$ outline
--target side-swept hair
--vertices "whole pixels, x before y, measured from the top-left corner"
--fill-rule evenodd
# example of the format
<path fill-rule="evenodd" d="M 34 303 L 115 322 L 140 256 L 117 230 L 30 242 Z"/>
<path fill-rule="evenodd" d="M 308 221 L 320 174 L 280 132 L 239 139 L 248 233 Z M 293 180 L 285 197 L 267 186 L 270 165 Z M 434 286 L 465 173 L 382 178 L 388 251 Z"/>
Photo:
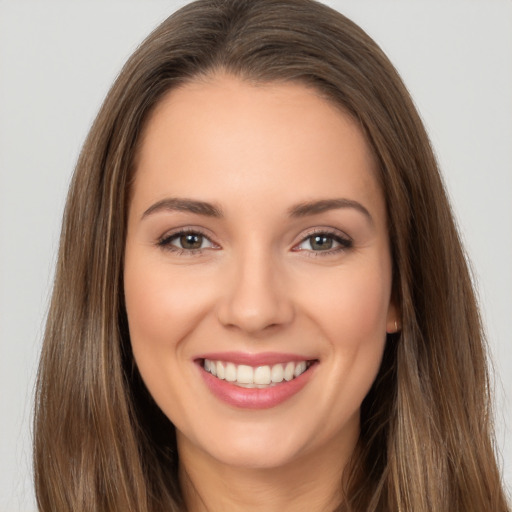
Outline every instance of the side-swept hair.
<path fill-rule="evenodd" d="M 484 336 L 465 257 L 427 135 L 407 91 L 392 65 L 373 40 L 346 17 L 313 0 L 200 0 L 182 8 L 162 23 L 131 56 L 113 85 L 91 129 L 77 163 L 65 211 L 53 294 L 45 334 L 38 378 L 34 428 L 35 489 L 40 512 L 183 511 L 174 428 L 152 400 L 142 382 L 132 357 L 123 294 L 123 261 L 129 193 L 139 139 L 148 116 L 166 92 L 195 79 L 222 71 L 253 83 L 298 82 L 313 88 L 357 120 L 378 162 L 380 184 L 386 200 L 393 265 L 393 293 L 402 315 L 402 332 L 388 338 L 380 372 L 361 409 L 361 435 L 350 469 L 345 503 L 338 510 L 365 512 L 415 512 L 446 511 L 503 512 L 508 510 L 495 459 Z"/>

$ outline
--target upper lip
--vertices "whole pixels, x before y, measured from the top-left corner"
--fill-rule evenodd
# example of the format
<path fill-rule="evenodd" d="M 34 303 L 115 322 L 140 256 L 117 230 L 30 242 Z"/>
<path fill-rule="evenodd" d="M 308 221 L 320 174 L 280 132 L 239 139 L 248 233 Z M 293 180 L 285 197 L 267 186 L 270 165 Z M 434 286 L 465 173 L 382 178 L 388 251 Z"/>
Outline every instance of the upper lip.
<path fill-rule="evenodd" d="M 310 361 L 315 360 L 316 358 L 298 354 L 273 352 L 251 353 L 230 351 L 226 352 L 219 352 L 202 354 L 195 358 L 197 360 L 202 360 L 206 359 L 216 361 L 230 362 L 240 366 L 242 364 L 254 367 L 278 364 L 279 363 Z"/>

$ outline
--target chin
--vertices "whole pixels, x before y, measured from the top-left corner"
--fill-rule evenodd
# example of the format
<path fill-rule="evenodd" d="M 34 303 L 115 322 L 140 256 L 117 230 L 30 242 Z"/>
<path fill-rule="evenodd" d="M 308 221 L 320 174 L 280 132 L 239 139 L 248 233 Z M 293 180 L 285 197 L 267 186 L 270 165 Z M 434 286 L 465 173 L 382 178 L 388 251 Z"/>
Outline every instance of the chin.
<path fill-rule="evenodd" d="M 230 447 L 228 451 L 221 451 L 209 454 L 223 464 L 232 467 L 237 467 L 242 469 L 263 470 L 277 469 L 288 465 L 298 458 L 298 453 L 294 450 L 288 450 L 276 449 L 276 447 L 268 444 L 262 449 L 259 445 L 255 447 L 253 442 L 251 446 L 244 444 L 240 446 L 235 445 Z"/>
<path fill-rule="evenodd" d="M 290 435 L 290 429 L 288 425 L 284 426 L 266 424 L 262 421 L 257 423 L 247 422 L 237 422 L 233 425 L 227 420 L 218 424 L 210 423 L 208 429 L 191 431 L 177 429 L 178 449 L 181 457 L 206 458 L 226 466 L 253 469 L 268 469 L 281 467 L 287 465 L 300 456 L 308 442 L 306 433 Z"/>

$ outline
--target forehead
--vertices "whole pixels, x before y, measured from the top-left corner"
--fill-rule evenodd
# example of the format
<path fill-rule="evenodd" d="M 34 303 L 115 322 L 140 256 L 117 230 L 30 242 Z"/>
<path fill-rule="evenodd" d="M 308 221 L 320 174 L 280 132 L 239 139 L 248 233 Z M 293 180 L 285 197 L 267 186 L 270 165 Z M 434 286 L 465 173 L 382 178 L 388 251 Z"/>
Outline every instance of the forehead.
<path fill-rule="evenodd" d="M 361 130 L 353 118 L 306 86 L 295 83 L 275 83 L 255 85 L 229 76 L 220 76 L 208 80 L 192 82 L 171 91 L 161 100 L 147 122 L 139 147 L 134 188 L 134 201 L 157 201 L 166 195 L 194 197 L 202 200 L 213 201 L 229 198 L 231 203 L 257 197 L 285 206 L 285 203 L 348 195 L 384 209 L 382 194 L 376 178 L 375 160 Z"/>

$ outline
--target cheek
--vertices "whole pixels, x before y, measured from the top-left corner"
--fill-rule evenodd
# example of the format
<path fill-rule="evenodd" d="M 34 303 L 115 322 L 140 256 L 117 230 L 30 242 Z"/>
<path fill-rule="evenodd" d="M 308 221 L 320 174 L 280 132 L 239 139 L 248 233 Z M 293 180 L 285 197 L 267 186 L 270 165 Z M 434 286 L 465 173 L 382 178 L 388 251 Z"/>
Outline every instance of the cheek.
<path fill-rule="evenodd" d="M 127 254 L 124 272 L 124 289 L 131 344 L 136 364 L 148 390 L 161 409 L 178 428 L 190 412 L 190 401 L 187 388 L 183 386 L 183 382 L 191 382 L 193 377 L 193 366 L 183 362 L 190 362 L 191 344 L 186 342 L 190 338 L 189 334 L 195 329 L 206 307 L 207 289 L 199 287 L 197 280 L 187 278 L 187 271 L 171 272 L 169 266 L 144 257 L 140 257 L 134 252 Z"/>
<path fill-rule="evenodd" d="M 311 309 L 314 309 L 320 324 L 329 334 L 329 339 L 338 344 L 356 347 L 362 344 L 371 343 L 376 339 L 380 340 L 385 337 L 387 316 L 390 303 L 391 287 L 391 275 L 387 265 L 367 265 L 356 268 L 341 269 L 334 275 L 330 275 L 327 281 L 322 288 L 322 293 L 311 295 Z"/>
<path fill-rule="evenodd" d="M 167 346 L 179 343 L 194 326 L 197 319 L 201 314 L 201 307 L 205 300 L 205 290 L 193 285 L 196 280 L 187 280 L 185 271 L 183 278 L 158 264 L 141 265 L 138 261 L 127 259 L 124 278 L 125 288 L 125 299 L 132 344 L 156 345 L 160 344 Z"/>
<path fill-rule="evenodd" d="M 331 407 L 338 412 L 342 409 L 355 412 L 371 387 L 379 369 L 386 340 L 386 327 L 391 290 L 391 275 L 388 265 L 368 265 L 359 269 L 353 267 L 348 271 L 341 270 L 325 284 L 323 293 L 310 302 L 309 308 L 317 326 L 321 329 L 322 338 L 328 341 L 323 355 L 329 362 L 331 374 L 330 379 L 337 392 L 327 400 L 332 400 Z"/>
<path fill-rule="evenodd" d="M 188 341 L 191 333 L 197 326 L 206 308 L 208 289 L 198 286 L 198 279 L 190 279 L 189 272 L 182 268 L 180 272 L 172 272 L 168 265 L 141 258 L 127 257 L 125 267 L 125 298 L 131 343 L 135 360 L 142 377 L 152 396 L 168 416 L 185 406 L 182 402 L 183 396 L 178 392 L 184 382 L 192 378 L 190 366 L 182 363 L 190 360 L 192 346 Z"/>

